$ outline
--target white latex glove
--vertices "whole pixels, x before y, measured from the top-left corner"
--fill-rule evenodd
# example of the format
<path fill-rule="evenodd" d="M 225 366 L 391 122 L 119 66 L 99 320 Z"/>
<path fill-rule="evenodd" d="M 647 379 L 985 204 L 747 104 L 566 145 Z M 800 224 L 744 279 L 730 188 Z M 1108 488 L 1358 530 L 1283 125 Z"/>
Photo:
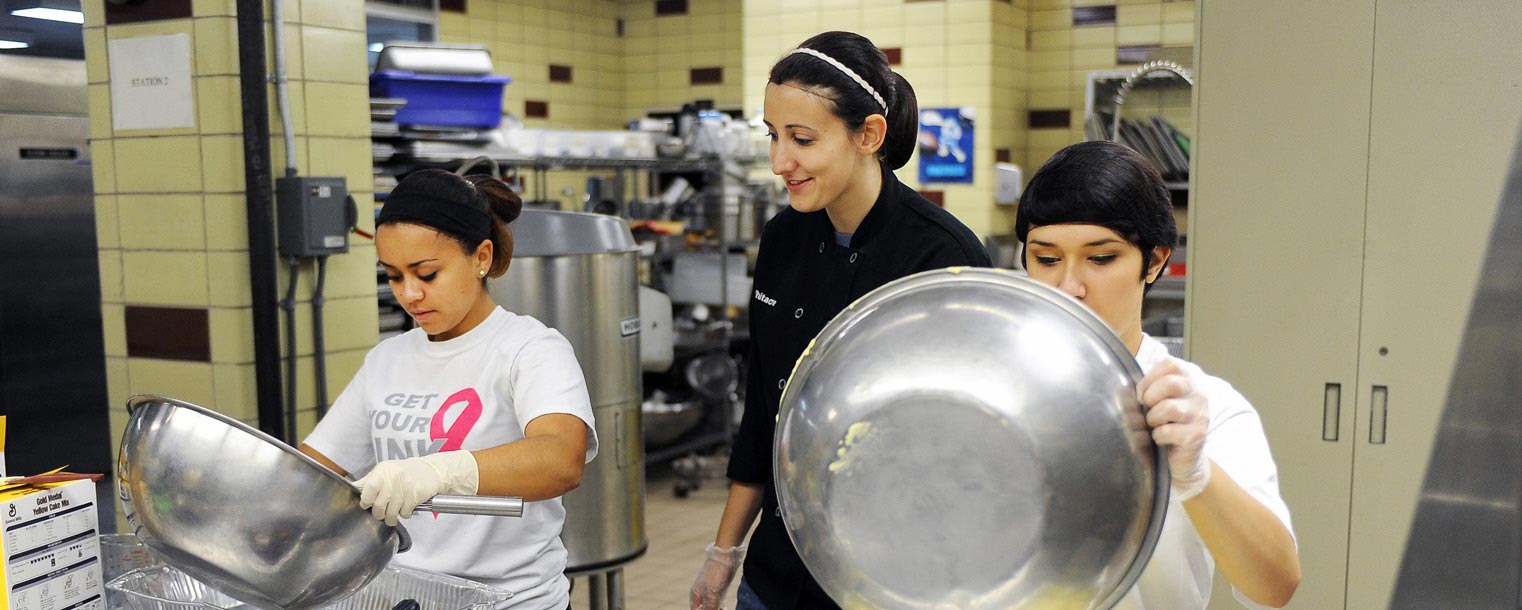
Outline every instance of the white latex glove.
<path fill-rule="evenodd" d="M 706 546 L 706 558 L 690 592 L 690 610 L 719 610 L 729 587 L 743 559 L 747 546 L 743 544 L 727 548 L 720 548 L 711 543 Z"/>
<path fill-rule="evenodd" d="M 1212 465 L 1203 453 L 1209 422 L 1207 399 L 1195 391 L 1191 382 L 1177 360 L 1170 358 L 1146 375 L 1139 386 L 1140 399 L 1146 410 L 1146 421 L 1152 428 L 1153 441 L 1165 447 L 1170 469 L 1173 494 L 1181 502 L 1191 499 L 1205 489 L 1209 481 Z"/>
<path fill-rule="evenodd" d="M 399 518 L 410 518 L 418 504 L 440 494 L 475 495 L 479 484 L 478 463 L 469 451 L 457 450 L 426 455 L 421 457 L 379 462 L 367 475 L 354 482 L 361 492 L 360 507 L 369 509 L 375 518 L 384 520 L 388 525 L 396 525 Z"/>

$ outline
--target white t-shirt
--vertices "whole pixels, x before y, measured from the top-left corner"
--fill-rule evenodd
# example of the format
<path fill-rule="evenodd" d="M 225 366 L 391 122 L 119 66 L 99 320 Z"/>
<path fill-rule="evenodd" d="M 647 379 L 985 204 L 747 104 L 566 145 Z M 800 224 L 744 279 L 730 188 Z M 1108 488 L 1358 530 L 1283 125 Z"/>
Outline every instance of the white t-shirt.
<path fill-rule="evenodd" d="M 1278 492 L 1277 473 L 1259 417 L 1249 402 L 1227 382 L 1207 374 L 1197 365 L 1179 360 L 1196 391 L 1207 398 L 1210 418 L 1204 452 L 1215 464 L 1253 497 L 1265 505 L 1293 535 L 1289 511 Z M 1193 610 L 1205 608 L 1209 599 L 1215 562 L 1181 504 L 1170 496 L 1165 523 L 1154 553 L 1135 586 L 1115 608 L 1119 610 Z M 1164 345 L 1145 334 L 1136 359 L 1145 374 L 1170 357 Z M 1236 599 L 1250 609 L 1267 608 L 1252 602 L 1234 589 Z"/>
<path fill-rule="evenodd" d="M 382 342 L 369 352 L 360 370 L 305 442 L 357 478 L 381 460 L 408 458 L 439 451 L 488 449 L 524 438 L 524 426 L 538 416 L 554 413 L 574 414 L 588 425 L 587 463 L 595 457 L 598 447 L 590 402 L 582 371 L 567 339 L 533 318 L 510 313 L 498 307 L 477 328 L 449 341 L 431 342 L 420 328 Z M 526 504 L 521 518 L 441 514 L 419 511 L 403 522 L 413 539 L 412 549 L 394 557 L 397 564 L 460 576 L 514 592 L 509 608 L 562 610 L 569 604 L 569 583 L 563 574 L 568 554 L 559 537 L 566 516 L 560 498 Z"/>

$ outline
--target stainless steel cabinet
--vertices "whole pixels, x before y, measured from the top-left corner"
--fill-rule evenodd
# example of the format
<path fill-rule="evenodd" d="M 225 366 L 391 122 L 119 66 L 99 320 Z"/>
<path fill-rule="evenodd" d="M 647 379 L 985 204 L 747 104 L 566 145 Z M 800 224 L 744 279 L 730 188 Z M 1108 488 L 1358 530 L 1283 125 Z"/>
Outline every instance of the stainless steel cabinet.
<path fill-rule="evenodd" d="M 1281 488 L 1294 517 L 1304 577 L 1291 609 L 1387 608 L 1418 495 L 1522 110 L 1522 51 L 1513 34 L 1522 28 L 1522 5 L 1498 0 L 1456 6 L 1412 0 L 1253 3 L 1201 0 L 1199 10 L 1197 148 L 1192 207 L 1187 343 L 1191 359 L 1235 384 L 1259 409 L 1279 466 Z M 1212 608 L 1236 608 L 1227 589 L 1218 584 Z"/>
<path fill-rule="evenodd" d="M 65 465 L 78 472 L 112 472 L 95 213 L 87 135 L 85 67 L 83 61 L 0 55 L 0 260 L 4 270 L 0 274 L 0 415 L 7 416 L 7 474 L 35 474 Z M 99 519 L 104 531 L 114 531 L 116 499 L 108 478 L 97 485 Z"/>

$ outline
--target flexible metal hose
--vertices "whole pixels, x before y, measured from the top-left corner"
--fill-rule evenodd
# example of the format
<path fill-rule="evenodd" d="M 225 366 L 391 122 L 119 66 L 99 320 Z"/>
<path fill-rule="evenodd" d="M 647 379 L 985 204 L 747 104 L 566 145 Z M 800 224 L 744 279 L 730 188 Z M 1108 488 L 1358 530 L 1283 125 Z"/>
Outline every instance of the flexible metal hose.
<path fill-rule="evenodd" d="M 1144 77 L 1155 72 L 1169 72 L 1179 77 L 1191 86 L 1196 83 L 1192 72 L 1172 61 L 1156 60 L 1142 64 L 1123 81 L 1114 97 L 1115 107 L 1110 136 L 1111 141 L 1119 141 L 1119 132 L 1121 120 L 1121 110 L 1126 97 L 1134 86 Z"/>
<path fill-rule="evenodd" d="M 300 258 L 288 257 L 289 276 L 288 287 L 285 298 L 280 301 L 280 307 L 285 313 L 286 321 L 285 336 L 286 340 L 287 370 L 285 410 L 285 423 L 282 437 L 288 444 L 295 445 L 297 434 L 296 426 L 297 398 L 296 388 L 297 382 L 297 351 L 295 323 L 295 294 L 297 281 L 300 271 Z"/>
<path fill-rule="evenodd" d="M 314 355 L 314 372 L 317 397 L 316 409 L 318 419 L 325 415 L 328 406 L 325 361 L 325 352 L 323 328 L 322 309 L 325 302 L 323 295 L 327 256 L 318 256 L 317 261 L 317 274 L 312 298 Z"/>

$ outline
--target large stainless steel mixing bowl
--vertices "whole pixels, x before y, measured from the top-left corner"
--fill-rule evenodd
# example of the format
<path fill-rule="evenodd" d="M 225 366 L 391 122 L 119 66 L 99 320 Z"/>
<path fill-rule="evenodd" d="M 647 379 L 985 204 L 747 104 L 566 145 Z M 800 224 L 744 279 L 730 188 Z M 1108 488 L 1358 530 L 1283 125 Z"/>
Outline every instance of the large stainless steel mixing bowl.
<path fill-rule="evenodd" d="M 170 564 L 240 601 L 271 610 L 308 610 L 348 596 L 375 577 L 397 552 L 405 551 L 411 542 L 403 528 L 386 525 L 358 506 L 358 493 L 350 482 L 278 440 L 225 415 L 172 398 L 143 395 L 129 399 L 130 420 L 124 433 L 118 466 L 119 491 L 125 515 L 140 540 Z M 436 496 L 431 507 L 439 511 L 518 516 L 522 511 L 522 499 Z"/>
<path fill-rule="evenodd" d="M 1168 501 L 1166 459 L 1151 439 L 1135 389 L 1142 373 L 1126 346 L 1092 312 L 1059 291 L 1013 273 L 987 269 L 955 269 L 919 273 L 870 292 L 829 323 L 800 358 L 781 400 L 774 469 L 783 517 L 796 548 L 820 586 L 845 608 L 1046 610 L 1110 608 L 1129 590 L 1152 553 Z"/>

